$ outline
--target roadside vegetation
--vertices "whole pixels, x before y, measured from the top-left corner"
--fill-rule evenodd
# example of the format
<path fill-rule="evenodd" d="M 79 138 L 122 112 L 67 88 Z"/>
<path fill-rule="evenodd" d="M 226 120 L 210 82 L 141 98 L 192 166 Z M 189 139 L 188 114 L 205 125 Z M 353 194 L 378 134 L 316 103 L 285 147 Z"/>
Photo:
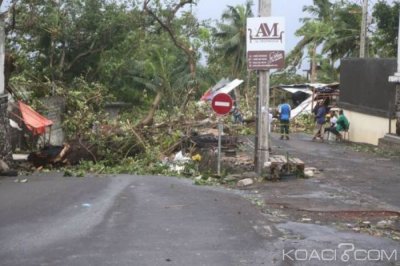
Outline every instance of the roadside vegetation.
<path fill-rule="evenodd" d="M 191 0 L 171 1 L 107 1 L 103 0 L 63 1 L 35 1 L 20 0 L 12 2 L 6 21 L 6 86 L 15 99 L 29 103 L 42 113 L 48 112 L 42 99 L 60 97 L 64 100 L 63 128 L 66 135 L 66 142 L 80 145 L 87 159 L 75 170 L 67 170 L 66 174 L 80 175 L 85 171 L 100 173 L 175 174 L 199 176 L 198 163 L 193 159 L 181 173 L 172 169 L 162 161 L 186 147 L 190 157 L 196 155 L 188 146 L 183 147 L 185 139 L 195 131 L 197 122 L 211 117 L 211 124 L 216 121 L 207 105 L 200 106 L 196 104 L 204 92 L 222 78 L 241 79 L 245 81 L 236 93 L 241 111 L 250 122 L 247 126 L 236 126 L 235 131 L 241 134 L 252 134 L 255 108 L 256 74 L 247 71 L 246 61 L 245 32 L 246 18 L 252 16 L 252 1 L 246 1 L 243 5 L 228 6 L 218 21 L 200 21 L 191 10 L 198 1 Z M 272 74 L 272 85 L 305 82 L 334 82 L 338 80 L 339 58 L 357 55 L 359 48 L 359 34 L 361 22 L 361 5 L 352 1 L 314 0 L 313 5 L 304 7 L 303 25 L 295 33 L 301 40 L 286 59 L 286 69 Z M 391 4 L 380 0 L 373 8 L 374 23 L 371 27 L 368 52 L 371 56 L 382 57 L 394 56 L 397 44 L 392 34 L 397 33 L 398 1 Z M 128 102 L 131 107 L 125 109 L 116 117 L 110 118 L 103 107 L 110 102 Z M 312 129 L 313 120 L 305 115 L 294 122 L 307 133 Z M 297 73 L 305 59 L 310 62 L 309 80 Z M 226 118 L 226 124 L 231 123 L 230 118 Z"/>

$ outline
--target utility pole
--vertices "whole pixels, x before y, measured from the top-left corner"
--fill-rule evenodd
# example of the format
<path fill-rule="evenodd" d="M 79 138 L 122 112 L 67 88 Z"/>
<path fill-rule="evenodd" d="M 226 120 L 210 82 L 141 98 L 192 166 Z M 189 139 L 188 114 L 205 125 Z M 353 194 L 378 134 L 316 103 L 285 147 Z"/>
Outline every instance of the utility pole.
<path fill-rule="evenodd" d="M 368 0 L 363 0 L 362 13 L 361 29 L 360 40 L 360 58 L 365 58 L 366 46 L 367 31 L 368 9 Z"/>
<path fill-rule="evenodd" d="M 264 164 L 269 158 L 269 142 L 268 144 L 269 134 L 268 126 L 269 124 L 269 96 L 270 78 L 270 74 L 269 70 L 259 70 L 258 87 L 258 108 L 257 135 L 258 140 L 256 144 L 257 151 L 256 170 L 257 174 L 261 175 Z M 271 0 L 259 0 L 259 8 L 258 12 L 260 17 L 266 17 L 271 16 Z"/>

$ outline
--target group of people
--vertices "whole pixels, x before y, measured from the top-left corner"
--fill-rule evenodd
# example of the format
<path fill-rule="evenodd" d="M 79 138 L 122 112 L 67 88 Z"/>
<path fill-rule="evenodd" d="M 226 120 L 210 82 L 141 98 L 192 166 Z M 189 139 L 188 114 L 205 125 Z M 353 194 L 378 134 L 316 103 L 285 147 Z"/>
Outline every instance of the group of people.
<path fill-rule="evenodd" d="M 313 110 L 315 117 L 315 128 L 314 132 L 313 141 L 319 138 L 322 142 L 324 139 L 324 133 L 327 131 L 333 133 L 336 137 L 337 140 L 342 140 L 343 138 L 342 132 L 348 131 L 350 124 L 348 120 L 345 116 L 343 110 L 339 110 L 338 116 L 334 110 L 329 110 L 327 101 L 319 101 Z M 278 107 L 278 111 L 280 124 L 280 131 L 281 135 L 280 139 L 284 139 L 289 140 L 289 129 L 291 114 L 291 108 L 289 104 L 282 98 L 281 103 Z"/>
<path fill-rule="evenodd" d="M 328 104 L 326 100 L 318 102 L 313 111 L 315 116 L 316 124 L 313 138 L 313 142 L 319 138 L 322 142 L 324 139 L 324 134 L 326 131 L 334 134 L 337 140 L 342 140 L 343 138 L 342 132 L 345 132 L 349 130 L 350 123 L 344 114 L 343 110 L 339 110 L 339 115 L 337 115 L 335 111 L 328 109 Z"/>

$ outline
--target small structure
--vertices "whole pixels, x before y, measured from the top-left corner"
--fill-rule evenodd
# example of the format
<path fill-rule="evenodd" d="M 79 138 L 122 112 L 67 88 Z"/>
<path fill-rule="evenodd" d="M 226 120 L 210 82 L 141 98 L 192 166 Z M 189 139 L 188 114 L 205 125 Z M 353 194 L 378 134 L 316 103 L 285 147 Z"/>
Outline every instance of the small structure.
<path fill-rule="evenodd" d="M 297 158 L 281 155 L 274 155 L 270 157 L 270 167 L 269 165 L 270 173 L 270 178 L 275 180 L 279 179 L 284 175 L 295 175 L 300 177 L 304 177 L 304 172 L 305 166 L 303 161 Z"/>
<path fill-rule="evenodd" d="M 272 87 L 271 98 L 271 105 L 276 107 L 280 102 L 280 98 L 291 99 L 292 113 L 290 118 L 294 118 L 301 114 L 310 114 L 315 106 L 317 101 L 322 100 L 328 100 L 331 107 L 336 107 L 339 99 L 339 83 L 324 84 L 322 83 L 307 83 L 303 84 L 281 85 Z"/>
<path fill-rule="evenodd" d="M 395 100 L 395 85 L 388 82 L 388 76 L 392 75 L 396 70 L 396 59 L 383 59 L 371 58 L 365 59 L 354 58 L 350 59 L 342 59 L 341 63 L 340 82 L 341 86 L 340 95 L 339 107 L 343 109 L 346 116 L 350 122 L 349 140 L 356 142 L 378 145 L 379 139 L 384 137 L 388 133 L 394 132 L 395 126 L 395 116 L 394 112 Z"/>
<path fill-rule="evenodd" d="M 51 128 L 53 124 L 53 121 L 43 116 L 37 112 L 31 107 L 21 101 L 19 101 L 16 106 L 17 108 L 9 114 L 12 120 L 10 118 L 10 124 L 15 128 L 22 131 L 29 132 L 32 138 L 32 142 L 36 141 L 37 139 L 42 138 L 42 143 L 44 144 L 48 143 L 51 133 Z M 45 135 L 48 131 L 48 136 Z"/>

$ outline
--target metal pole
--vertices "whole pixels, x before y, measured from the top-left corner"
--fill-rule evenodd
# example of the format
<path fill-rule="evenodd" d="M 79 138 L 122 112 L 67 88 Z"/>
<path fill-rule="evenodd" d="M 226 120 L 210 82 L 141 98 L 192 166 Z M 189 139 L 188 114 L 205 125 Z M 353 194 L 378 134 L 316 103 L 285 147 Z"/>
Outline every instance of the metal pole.
<path fill-rule="evenodd" d="M 400 84 L 398 84 L 396 86 L 395 99 L 395 103 L 396 125 L 396 135 L 400 136 Z"/>
<path fill-rule="evenodd" d="M 389 132 L 387 133 L 391 134 L 392 124 L 392 104 L 390 100 L 389 102 L 389 109 L 388 113 L 389 127 Z"/>
<path fill-rule="evenodd" d="M 257 149 L 258 159 L 256 163 L 256 170 L 257 174 L 261 175 L 264 164 L 269 158 L 268 145 L 269 132 L 268 131 L 269 118 L 268 114 L 269 106 L 269 75 L 270 75 L 268 70 L 261 70 L 259 73 L 259 95 L 258 112 L 259 116 L 257 125 L 258 141 Z M 258 12 L 260 17 L 264 17 L 271 16 L 271 0 L 259 0 L 259 8 Z"/>
<path fill-rule="evenodd" d="M 365 58 L 366 46 L 367 27 L 368 8 L 368 0 L 363 0 L 362 13 L 361 29 L 360 40 L 360 58 Z"/>
<path fill-rule="evenodd" d="M 223 128 L 223 126 L 221 122 L 221 118 L 219 118 L 218 121 L 218 158 L 217 173 L 219 177 L 221 174 L 221 136 Z"/>

